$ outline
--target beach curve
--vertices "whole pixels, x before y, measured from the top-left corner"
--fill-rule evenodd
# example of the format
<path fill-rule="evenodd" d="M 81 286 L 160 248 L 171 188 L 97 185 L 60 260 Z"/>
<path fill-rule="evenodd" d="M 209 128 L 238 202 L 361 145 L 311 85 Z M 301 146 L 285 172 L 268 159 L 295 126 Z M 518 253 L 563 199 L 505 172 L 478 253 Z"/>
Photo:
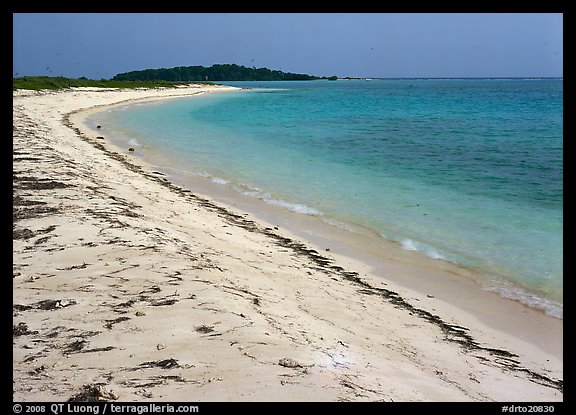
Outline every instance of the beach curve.
<path fill-rule="evenodd" d="M 129 90 L 76 89 L 46 93 L 15 92 L 13 111 L 14 246 L 13 250 L 14 400 L 67 400 L 83 390 L 83 384 L 104 385 L 111 397 L 124 401 L 154 400 L 175 401 L 295 400 L 316 401 L 562 401 L 562 360 L 520 342 L 503 347 L 496 332 L 463 324 L 450 314 L 446 317 L 432 296 L 415 301 L 413 295 L 393 289 L 366 269 L 359 270 L 283 230 L 261 222 L 232 207 L 222 205 L 176 185 L 135 158 L 123 153 L 79 123 L 87 109 L 139 100 L 186 96 L 216 90 L 223 87 L 193 87 L 185 89 Z"/>

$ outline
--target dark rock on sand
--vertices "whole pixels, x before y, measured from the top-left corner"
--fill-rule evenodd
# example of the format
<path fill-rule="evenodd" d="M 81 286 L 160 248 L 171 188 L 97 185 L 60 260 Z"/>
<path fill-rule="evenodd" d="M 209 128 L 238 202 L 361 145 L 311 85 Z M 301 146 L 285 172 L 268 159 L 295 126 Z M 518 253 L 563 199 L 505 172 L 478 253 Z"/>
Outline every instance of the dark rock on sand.
<path fill-rule="evenodd" d="M 83 386 L 83 390 L 79 393 L 71 397 L 67 402 L 93 402 L 113 400 L 117 400 L 118 396 L 115 392 L 107 390 L 101 385 L 95 384 L 88 384 Z"/>
<path fill-rule="evenodd" d="M 13 336 L 16 337 L 24 335 L 37 334 L 38 334 L 38 331 L 30 331 L 26 323 L 22 322 L 21 322 L 17 325 L 13 326 Z"/>
<path fill-rule="evenodd" d="M 292 368 L 298 368 L 303 366 L 292 358 L 283 358 L 279 360 L 278 364 L 285 367 Z"/>

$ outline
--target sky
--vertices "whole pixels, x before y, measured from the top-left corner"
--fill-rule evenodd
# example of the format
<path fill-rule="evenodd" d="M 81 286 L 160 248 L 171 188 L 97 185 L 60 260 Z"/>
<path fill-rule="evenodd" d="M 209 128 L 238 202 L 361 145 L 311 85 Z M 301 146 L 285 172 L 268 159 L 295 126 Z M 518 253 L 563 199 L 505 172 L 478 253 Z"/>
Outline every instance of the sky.
<path fill-rule="evenodd" d="M 231 63 L 320 76 L 391 78 L 434 77 L 563 77 L 563 13 L 223 13 L 13 13 L 13 76 L 40 75 L 108 79 L 119 73 L 143 69 Z"/>

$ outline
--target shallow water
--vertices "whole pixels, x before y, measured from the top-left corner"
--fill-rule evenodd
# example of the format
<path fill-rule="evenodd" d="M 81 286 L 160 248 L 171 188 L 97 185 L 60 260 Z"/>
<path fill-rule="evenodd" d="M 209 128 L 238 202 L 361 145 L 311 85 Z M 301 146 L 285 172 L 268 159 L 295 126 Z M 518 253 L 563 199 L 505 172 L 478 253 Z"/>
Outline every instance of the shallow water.
<path fill-rule="evenodd" d="M 167 101 L 123 106 L 98 115 L 98 120 L 140 152 L 155 153 L 160 163 L 169 163 L 183 173 L 211 178 L 212 182 L 273 205 L 350 229 L 368 228 L 408 250 L 415 250 L 438 261 L 450 261 L 476 271 L 476 277 L 481 286 L 545 311 L 557 317 L 562 317 L 563 246 L 562 242 L 563 206 L 562 80 L 474 80 L 399 80 L 226 83 L 254 89 Z"/>

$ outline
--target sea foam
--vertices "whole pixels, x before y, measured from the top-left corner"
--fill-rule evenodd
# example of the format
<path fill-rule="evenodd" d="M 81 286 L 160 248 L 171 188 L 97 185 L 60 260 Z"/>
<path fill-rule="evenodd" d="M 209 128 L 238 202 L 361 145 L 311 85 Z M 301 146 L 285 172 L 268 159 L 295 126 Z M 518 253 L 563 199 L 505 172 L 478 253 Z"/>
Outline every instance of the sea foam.
<path fill-rule="evenodd" d="M 413 251 L 418 251 L 431 258 L 440 260 L 451 261 L 447 257 L 443 255 L 435 249 L 431 247 L 421 243 L 419 243 L 410 239 L 406 239 L 401 242 L 402 248 L 406 250 Z"/>
<path fill-rule="evenodd" d="M 213 183 L 218 184 L 224 185 L 229 183 L 229 181 L 225 179 L 217 177 L 213 177 L 211 180 Z"/>
<path fill-rule="evenodd" d="M 321 215 L 321 212 L 311 207 L 302 204 L 290 203 L 280 199 L 276 199 L 271 197 L 264 197 L 263 199 L 266 203 L 283 208 L 287 209 L 294 212 L 308 215 L 317 216 Z"/>
<path fill-rule="evenodd" d="M 293 203 L 278 198 L 274 198 L 270 193 L 264 192 L 258 188 L 251 186 L 242 184 L 238 188 L 241 192 L 243 194 L 250 197 L 259 199 L 270 205 L 276 206 L 282 208 L 298 213 L 314 216 L 320 216 L 321 212 L 318 210 L 303 204 Z"/>
<path fill-rule="evenodd" d="M 506 281 L 493 281 L 487 284 L 482 284 L 485 290 L 498 293 L 502 297 L 517 301 L 532 308 L 541 310 L 548 315 L 559 319 L 563 319 L 563 305 L 556 301 L 535 295 L 518 286 Z"/>

